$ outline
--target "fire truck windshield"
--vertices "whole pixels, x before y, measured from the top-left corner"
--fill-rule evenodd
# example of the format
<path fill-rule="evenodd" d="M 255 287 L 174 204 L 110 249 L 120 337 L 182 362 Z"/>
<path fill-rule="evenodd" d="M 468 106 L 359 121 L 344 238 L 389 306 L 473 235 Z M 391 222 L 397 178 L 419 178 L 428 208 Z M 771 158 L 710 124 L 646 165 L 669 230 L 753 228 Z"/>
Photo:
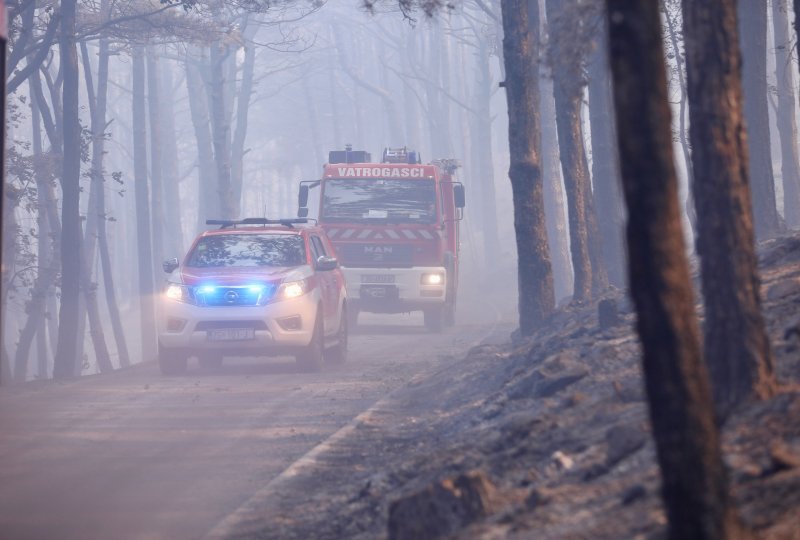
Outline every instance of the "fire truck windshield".
<path fill-rule="evenodd" d="M 327 179 L 324 186 L 321 220 L 331 222 L 350 222 L 368 220 L 382 220 L 393 223 L 411 222 L 416 223 L 433 223 L 436 219 L 436 205 L 435 186 L 433 180 L 423 179 L 370 178 L 348 179 L 335 179 Z"/>

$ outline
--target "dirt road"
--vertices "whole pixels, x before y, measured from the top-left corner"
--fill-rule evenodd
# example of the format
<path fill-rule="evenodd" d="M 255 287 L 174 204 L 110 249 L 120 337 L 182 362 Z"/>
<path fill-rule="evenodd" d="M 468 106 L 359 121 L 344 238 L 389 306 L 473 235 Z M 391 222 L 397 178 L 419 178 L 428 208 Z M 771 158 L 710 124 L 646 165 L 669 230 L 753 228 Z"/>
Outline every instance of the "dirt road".
<path fill-rule="evenodd" d="M 108 375 L 92 376 L 65 383 L 32 383 L 22 388 L 0 388 L 0 539 L 166 539 L 201 538 L 221 523 L 229 523 L 233 514 L 268 482 L 349 423 L 352 419 L 419 373 L 454 361 L 492 332 L 493 324 L 464 325 L 437 335 L 426 332 L 415 314 L 398 318 L 363 315 L 360 332 L 352 336 L 348 363 L 313 374 L 297 373 L 292 359 L 230 359 L 220 371 L 204 371 L 191 364 L 187 376 L 162 378 L 153 362 Z"/>

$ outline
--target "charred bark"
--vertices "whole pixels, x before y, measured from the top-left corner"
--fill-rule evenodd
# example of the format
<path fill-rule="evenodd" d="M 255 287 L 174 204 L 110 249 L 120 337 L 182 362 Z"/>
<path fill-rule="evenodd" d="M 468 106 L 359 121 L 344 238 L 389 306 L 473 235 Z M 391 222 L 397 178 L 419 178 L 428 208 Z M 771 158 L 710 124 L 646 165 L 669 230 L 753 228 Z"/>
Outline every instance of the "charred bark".
<path fill-rule="evenodd" d="M 211 112 L 211 118 L 212 136 L 217 186 L 215 191 L 219 197 L 221 214 L 220 218 L 227 219 L 236 219 L 239 214 L 239 203 L 234 200 L 231 176 L 231 157 L 230 116 L 225 104 L 225 84 L 226 80 L 224 68 L 226 58 L 230 53 L 229 49 L 221 42 L 217 42 L 211 45 L 210 53 L 209 102 L 209 108 Z"/>
<path fill-rule="evenodd" d="M 740 531 L 731 511 L 724 466 L 721 458 L 719 437 L 715 424 L 708 376 L 702 360 L 700 338 L 680 218 L 658 4 L 647 0 L 607 0 L 612 70 L 623 188 L 628 212 L 626 232 L 629 251 L 629 280 L 637 314 L 637 330 L 643 347 L 643 366 L 651 419 L 662 480 L 662 494 L 668 515 L 669 537 L 675 539 L 712 539 L 737 538 Z"/>
<path fill-rule="evenodd" d="M 748 177 L 748 153 L 744 123 L 741 78 L 741 56 L 738 48 L 735 4 L 734 0 L 718 0 L 684 4 L 688 92 L 690 103 L 690 133 L 693 150 L 692 160 L 695 180 L 695 199 L 698 229 L 697 242 L 701 263 L 701 278 L 705 307 L 705 356 L 709 369 L 718 413 L 724 416 L 732 407 L 748 398 L 770 396 L 774 387 L 774 370 L 769 342 L 761 310 Z"/>
<path fill-rule="evenodd" d="M 539 100 L 538 75 L 538 11 L 533 0 L 503 0 L 501 4 L 504 34 L 503 46 L 509 121 L 510 178 L 514 205 L 514 222 L 518 256 L 520 334 L 531 335 L 554 310 L 553 279 L 546 233 L 541 166 L 538 104 Z"/>
<path fill-rule="evenodd" d="M 583 59 L 585 52 L 575 38 L 575 32 L 580 25 L 575 19 L 577 15 L 577 4 L 566 4 L 564 0 L 546 0 L 549 35 L 549 53 L 552 70 L 560 160 L 567 198 L 570 241 L 574 279 L 573 301 L 580 302 L 591 300 L 594 293 L 606 289 L 608 282 L 607 274 L 602 257 L 602 248 L 595 214 L 586 154 L 583 139 L 581 115 L 583 88 L 585 84 L 583 73 Z"/>
<path fill-rule="evenodd" d="M 592 175 L 593 196 L 600 236 L 602 240 L 604 266 L 607 270 L 609 283 L 619 288 L 625 287 L 625 250 L 623 245 L 624 223 L 623 203 L 620 188 L 618 153 L 615 143 L 616 137 L 612 108 L 609 65 L 608 60 L 608 31 L 604 17 L 599 17 L 596 45 L 588 66 L 589 108 L 592 154 Z"/>
<path fill-rule="evenodd" d="M 739 1 L 738 6 L 739 21 L 748 21 L 743 27 L 740 35 L 742 56 L 742 83 L 744 95 L 744 113 L 747 126 L 747 144 L 750 160 L 748 173 L 751 187 L 755 232 L 758 239 L 771 238 L 781 230 L 776 203 L 773 169 L 770 148 L 770 137 L 767 92 L 767 2 Z"/>

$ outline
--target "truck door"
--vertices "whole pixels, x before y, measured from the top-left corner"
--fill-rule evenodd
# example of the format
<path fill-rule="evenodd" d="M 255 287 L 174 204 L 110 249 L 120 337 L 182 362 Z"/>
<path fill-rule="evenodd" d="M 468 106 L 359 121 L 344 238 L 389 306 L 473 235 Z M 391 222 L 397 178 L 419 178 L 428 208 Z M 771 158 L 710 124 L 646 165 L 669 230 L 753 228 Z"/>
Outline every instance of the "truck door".
<path fill-rule="evenodd" d="M 327 335 L 339 329 L 338 310 L 340 302 L 339 293 L 340 287 L 336 277 L 339 271 L 324 271 L 322 272 L 317 272 L 319 279 L 323 304 L 323 310 L 324 324 Z M 315 262 L 321 256 L 328 256 L 330 255 L 326 249 L 322 240 L 316 235 L 310 235 L 312 255 Z"/>

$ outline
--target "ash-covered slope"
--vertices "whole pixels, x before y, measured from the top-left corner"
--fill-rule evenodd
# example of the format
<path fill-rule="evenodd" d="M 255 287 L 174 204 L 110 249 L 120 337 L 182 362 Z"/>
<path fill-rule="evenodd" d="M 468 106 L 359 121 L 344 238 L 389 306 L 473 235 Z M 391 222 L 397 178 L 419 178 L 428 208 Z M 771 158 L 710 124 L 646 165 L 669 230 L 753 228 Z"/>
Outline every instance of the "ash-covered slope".
<path fill-rule="evenodd" d="M 634 318 L 623 298 L 610 296 L 622 307 L 618 325 L 601 330 L 595 306 L 564 308 L 537 335 L 514 344 L 478 346 L 465 357 L 389 396 L 307 463 L 282 482 L 280 498 L 272 497 L 258 512 L 258 518 L 242 527 L 242 538 L 534 538 L 541 539 L 662 537 L 666 518 L 658 495 L 659 479 L 642 386 Z M 735 494 L 744 519 L 767 538 L 800 538 L 800 282 L 800 235 L 770 241 L 761 246 L 763 295 L 782 391 L 775 399 L 741 408 L 723 428 L 724 450 Z"/>

